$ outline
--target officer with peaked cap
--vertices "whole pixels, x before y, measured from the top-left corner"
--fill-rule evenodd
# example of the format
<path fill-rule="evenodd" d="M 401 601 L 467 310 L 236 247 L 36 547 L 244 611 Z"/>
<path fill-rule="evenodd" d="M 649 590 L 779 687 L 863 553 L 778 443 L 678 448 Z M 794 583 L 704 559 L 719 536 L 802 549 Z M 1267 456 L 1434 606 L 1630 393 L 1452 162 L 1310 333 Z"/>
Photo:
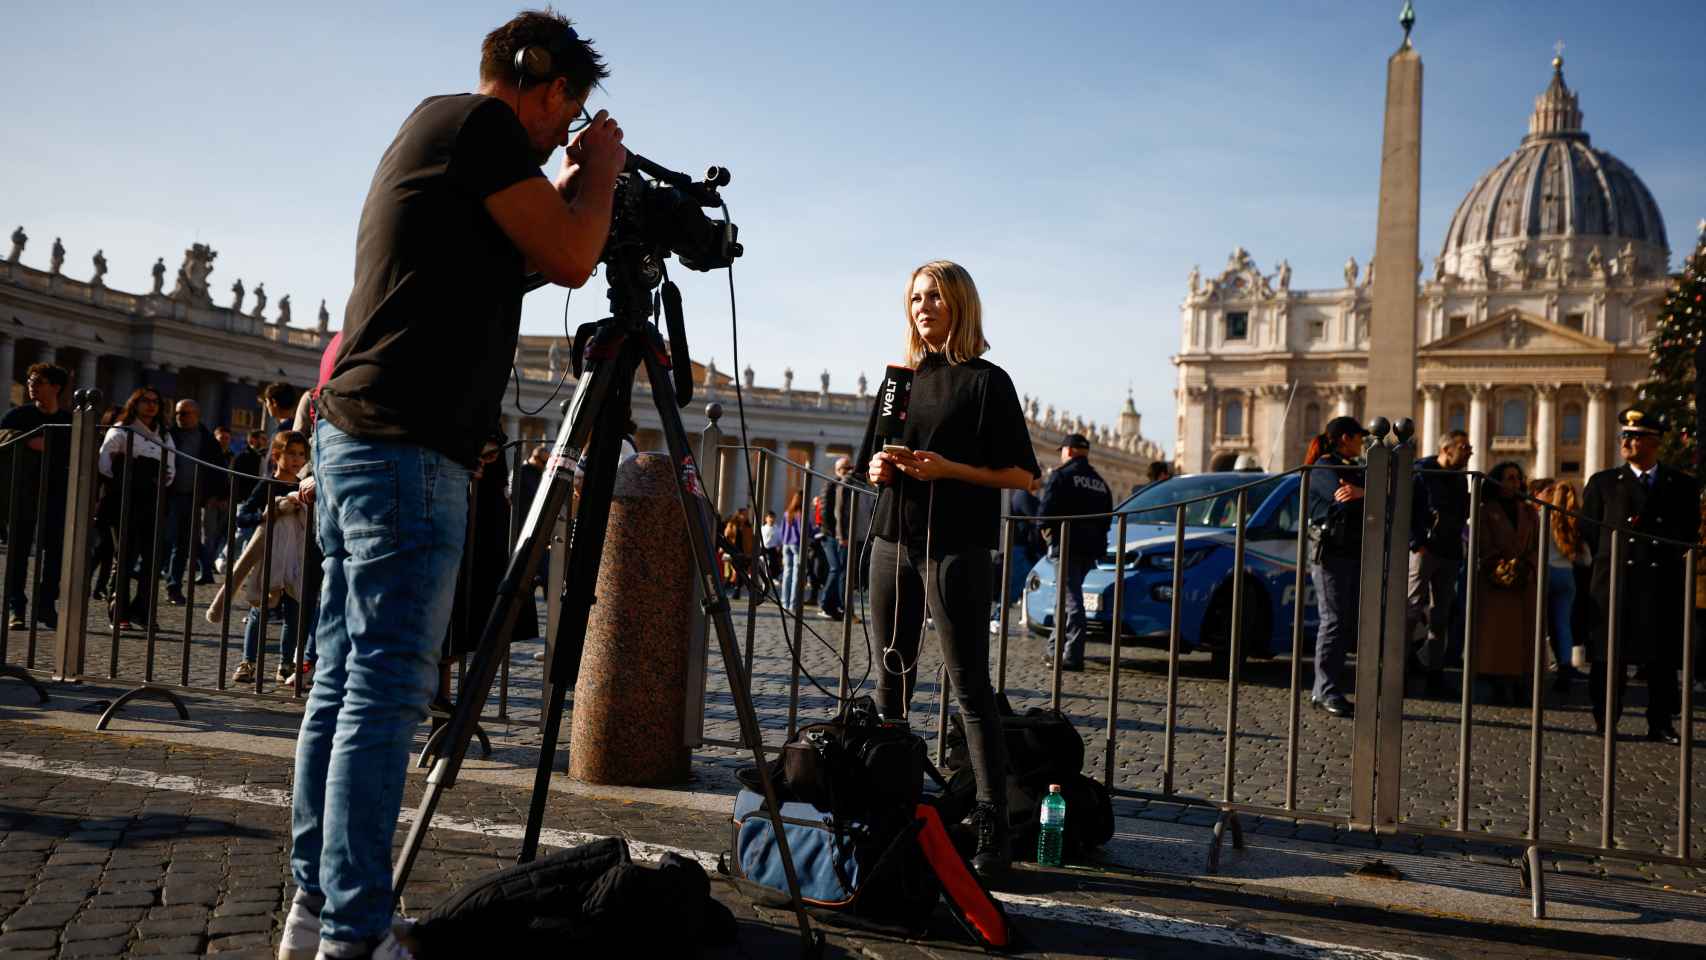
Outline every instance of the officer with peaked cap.
<path fill-rule="evenodd" d="M 1626 664 L 1644 664 L 1648 685 L 1647 740 L 1675 744 L 1680 742 L 1671 718 L 1678 696 L 1676 674 L 1680 661 L 1684 588 L 1684 549 L 1653 537 L 1695 543 L 1699 524 L 1699 490 L 1695 477 L 1657 461 L 1665 423 L 1663 418 L 1631 406 L 1618 414 L 1618 444 L 1624 465 L 1597 473 L 1588 480 L 1583 496 L 1584 534 L 1593 538 L 1592 595 L 1598 610 L 1590 649 L 1592 668 L 1590 684 L 1596 728 L 1603 732 L 1607 716 L 1605 698 L 1608 671 L 1616 687 L 1610 714 L 1613 727 L 1621 713 Z M 1621 537 L 1616 611 L 1611 608 L 1612 546 L 1614 537 Z M 1617 617 L 1617 662 L 1608 662 L 1607 633 L 1612 617 Z"/>

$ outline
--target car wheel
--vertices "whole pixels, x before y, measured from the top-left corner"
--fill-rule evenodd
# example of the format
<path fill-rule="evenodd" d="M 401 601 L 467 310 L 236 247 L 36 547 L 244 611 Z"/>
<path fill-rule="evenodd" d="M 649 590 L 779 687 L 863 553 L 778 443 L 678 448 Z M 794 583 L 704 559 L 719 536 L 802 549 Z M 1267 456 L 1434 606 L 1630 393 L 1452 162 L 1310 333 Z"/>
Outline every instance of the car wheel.
<path fill-rule="evenodd" d="M 1270 656 L 1271 640 L 1271 619 L 1266 592 L 1250 574 L 1245 576 L 1243 588 L 1244 609 L 1243 613 L 1244 629 L 1241 646 L 1240 669 L 1253 657 Z M 1211 600 L 1202 631 L 1203 643 L 1211 651 L 1211 662 L 1218 673 L 1227 673 L 1231 641 L 1232 601 L 1231 585 L 1229 581 L 1218 589 Z"/>

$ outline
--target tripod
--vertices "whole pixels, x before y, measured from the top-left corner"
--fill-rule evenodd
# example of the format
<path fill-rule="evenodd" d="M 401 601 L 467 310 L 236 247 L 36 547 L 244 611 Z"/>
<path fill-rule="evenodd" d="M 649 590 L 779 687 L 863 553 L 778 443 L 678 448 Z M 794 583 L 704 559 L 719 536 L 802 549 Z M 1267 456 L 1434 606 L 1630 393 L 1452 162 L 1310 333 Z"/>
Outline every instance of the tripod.
<path fill-rule="evenodd" d="M 630 414 L 632 383 L 643 364 L 663 429 L 697 569 L 705 612 L 716 631 L 743 738 L 753 751 L 802 940 L 802 955 L 815 955 L 821 946 L 804 912 L 797 875 L 736 640 L 729 607 L 716 571 L 712 516 L 676 405 L 663 338 L 648 318 L 659 275 L 656 259 L 624 249 L 610 259 L 608 275 L 611 316 L 592 324 L 575 393 L 519 535 L 446 729 L 427 749 L 432 766 L 418 810 L 394 870 L 393 891 L 400 896 L 443 791 L 453 787 L 523 604 L 532 602 L 530 586 L 546 552 L 551 519 L 559 515 L 572 488 L 574 463 L 583 461 L 584 479 L 570 541 L 562 610 L 550 660 L 542 740 L 528 817 L 518 862 L 530 862 L 536 855 L 566 695 L 578 667 L 605 539 L 621 443 Z M 676 365 L 688 363 L 671 286 L 665 288 Z"/>

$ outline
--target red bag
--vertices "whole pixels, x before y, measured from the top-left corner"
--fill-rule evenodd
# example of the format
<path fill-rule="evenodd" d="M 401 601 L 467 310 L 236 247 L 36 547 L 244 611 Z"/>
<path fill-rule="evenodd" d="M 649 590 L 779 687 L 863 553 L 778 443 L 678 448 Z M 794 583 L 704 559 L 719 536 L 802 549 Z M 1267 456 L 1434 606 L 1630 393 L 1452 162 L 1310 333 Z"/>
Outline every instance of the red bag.
<path fill-rule="evenodd" d="M 1004 949 L 1011 945 L 1012 931 L 1002 906 L 987 891 L 953 843 L 934 805 L 920 803 L 916 809 L 917 818 L 923 823 L 917 838 L 927 861 L 938 878 L 950 910 L 965 929 L 983 945 L 996 949 Z"/>

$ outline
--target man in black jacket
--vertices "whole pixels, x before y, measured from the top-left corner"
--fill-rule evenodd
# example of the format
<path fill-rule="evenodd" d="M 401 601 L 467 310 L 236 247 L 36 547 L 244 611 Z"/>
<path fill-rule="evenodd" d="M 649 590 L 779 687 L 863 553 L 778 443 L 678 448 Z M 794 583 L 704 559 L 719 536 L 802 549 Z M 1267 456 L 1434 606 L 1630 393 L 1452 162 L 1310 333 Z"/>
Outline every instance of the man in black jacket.
<path fill-rule="evenodd" d="M 166 496 L 167 599 L 174 605 L 183 605 L 186 601 L 182 586 L 186 574 L 194 575 L 192 558 L 201 552 L 195 536 L 198 509 L 218 492 L 218 482 L 226 480 L 224 476 L 202 464 L 221 465 L 217 438 L 201 421 L 200 406 L 193 400 L 184 399 L 177 402 L 174 409 L 174 426 L 169 430 L 178 455 L 178 466 Z M 199 503 L 191 499 L 199 493 Z"/>
<path fill-rule="evenodd" d="M 9 630 L 28 629 L 27 564 L 22 561 L 30 555 L 38 524 L 43 537 L 36 555 L 41 574 L 34 598 L 33 618 L 50 629 L 57 627 L 57 604 L 70 445 L 70 414 L 59 401 L 70 379 L 68 370 L 55 364 L 35 363 L 26 371 L 27 402 L 9 411 L 0 420 L 0 437 L 9 439 L 41 429 L 42 433 L 11 443 L 7 467 L 18 480 L 11 494 L 7 551 L 18 561 L 7 563 L 5 588 Z M 47 457 L 46 486 L 42 485 L 42 457 Z"/>
<path fill-rule="evenodd" d="M 1086 625 L 1082 588 L 1084 578 L 1107 547 L 1107 533 L 1112 519 L 1105 518 L 1071 521 L 1070 554 L 1057 557 L 1057 589 L 1065 591 L 1065 625 L 1057 624 L 1046 653 L 1046 661 L 1052 666 L 1055 644 L 1063 641 L 1062 670 L 1082 670 Z M 1044 484 L 1040 501 L 1040 515 L 1046 517 L 1111 512 L 1113 506 L 1108 486 L 1088 460 L 1089 441 L 1082 434 L 1071 433 L 1062 440 L 1060 466 L 1055 469 Z M 1060 539 L 1056 531 L 1045 529 L 1045 535 L 1053 539 L 1057 547 Z"/>
<path fill-rule="evenodd" d="M 1607 613 L 1594 627 L 1590 689 L 1596 728 L 1603 734 L 1606 717 L 1606 692 L 1608 673 L 1615 686 L 1609 715 L 1614 728 L 1621 713 L 1626 663 L 1644 664 L 1648 687 L 1647 740 L 1675 744 L 1681 742 L 1670 718 L 1678 700 L 1677 677 L 1681 651 L 1684 552 L 1680 547 L 1648 538 L 1661 537 L 1692 544 L 1697 538 L 1700 510 L 1699 489 L 1694 476 L 1658 463 L 1658 452 L 1665 422 L 1635 407 L 1619 413 L 1619 447 L 1625 465 L 1597 473 L 1589 479 L 1583 495 L 1584 537 L 1593 537 L 1592 595 L 1598 609 Z M 1611 603 L 1613 538 L 1620 539 L 1616 610 Z M 1616 616 L 1616 657 L 1609 657 L 1607 629 Z"/>
<path fill-rule="evenodd" d="M 1453 429 L 1443 438 L 1437 455 L 1421 458 L 1415 464 L 1418 480 L 1426 495 L 1425 528 L 1413 534 L 1409 563 L 1408 586 L 1408 614 L 1411 656 L 1422 677 L 1422 693 L 1427 696 L 1440 696 L 1447 690 L 1443 677 L 1457 580 L 1464 557 L 1464 531 L 1469 511 L 1469 495 L 1463 471 L 1473 450 L 1467 432 Z"/>

